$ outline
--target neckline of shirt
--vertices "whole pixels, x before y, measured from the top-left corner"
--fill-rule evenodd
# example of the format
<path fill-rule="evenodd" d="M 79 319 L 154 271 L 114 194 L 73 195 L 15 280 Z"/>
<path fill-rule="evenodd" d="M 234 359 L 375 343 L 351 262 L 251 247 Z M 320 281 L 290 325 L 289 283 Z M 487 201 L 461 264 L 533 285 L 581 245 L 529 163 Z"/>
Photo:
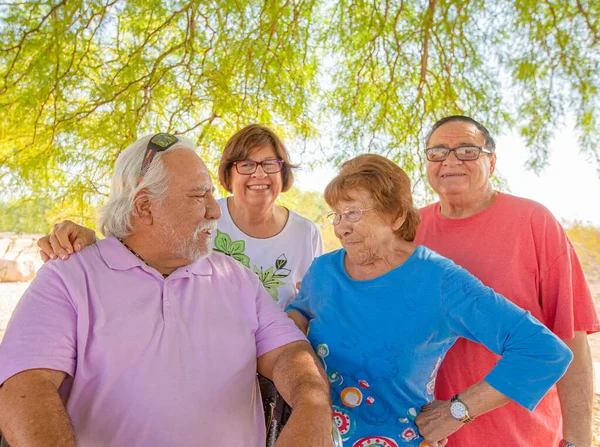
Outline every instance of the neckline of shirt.
<path fill-rule="evenodd" d="M 286 222 L 280 232 L 274 235 L 269 237 L 261 238 L 254 237 L 249 235 L 239 228 L 233 220 L 229 211 L 228 198 L 232 196 L 229 196 L 222 199 L 225 205 L 222 209 L 222 218 L 226 216 L 227 218 L 235 228 L 247 238 L 250 240 L 261 241 L 275 240 L 286 232 L 290 225 L 292 218 L 293 211 L 289 209 L 284 207 L 288 212 L 288 216 Z"/>
<path fill-rule="evenodd" d="M 441 202 L 439 201 L 434 204 L 434 217 L 436 221 L 448 226 L 464 226 L 485 218 L 504 202 L 506 194 L 499 191 L 496 191 L 498 195 L 495 201 L 487 208 L 471 216 L 464 218 L 455 219 L 446 217 L 441 214 Z"/>
<path fill-rule="evenodd" d="M 337 263 L 343 277 L 348 281 L 355 285 L 369 285 L 374 282 L 380 280 L 404 267 L 413 263 L 420 256 L 422 251 L 425 250 L 425 247 L 421 245 L 417 245 L 417 246 L 411 255 L 400 265 L 377 277 L 366 280 L 356 280 L 350 277 L 346 270 L 344 265 L 344 261 L 346 253 L 346 250 L 343 248 L 339 250 L 340 254 L 339 258 Z"/>

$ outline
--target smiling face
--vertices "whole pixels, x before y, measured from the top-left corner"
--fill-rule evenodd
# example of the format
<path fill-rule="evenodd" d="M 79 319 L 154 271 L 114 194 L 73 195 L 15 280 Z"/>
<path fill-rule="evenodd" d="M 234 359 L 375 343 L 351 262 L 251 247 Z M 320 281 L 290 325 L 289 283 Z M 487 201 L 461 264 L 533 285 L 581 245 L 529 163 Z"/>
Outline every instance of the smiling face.
<path fill-rule="evenodd" d="M 465 198 L 469 196 L 477 195 L 489 188 L 489 181 L 490 175 L 494 168 L 496 160 L 496 154 L 489 155 L 483 152 L 477 160 L 469 161 L 459 161 L 455 155 L 452 151 L 444 162 L 433 162 L 427 161 L 426 173 L 429 184 L 438 194 L 442 198 L 449 198 L 454 197 Z M 461 146 L 476 146 L 480 147 L 485 145 L 485 139 L 476 126 L 471 123 L 456 121 L 451 121 L 438 128 L 430 137 L 427 147 L 455 148 Z"/>
<path fill-rule="evenodd" d="M 182 259 L 190 263 L 210 254 L 212 245 L 210 231 L 216 229 L 216 221 L 221 215 L 220 208 L 213 195 L 213 186 L 211 178 L 205 165 L 194 151 L 184 150 L 179 150 L 166 154 L 163 158 L 168 174 L 168 186 L 167 195 L 164 202 L 154 205 L 153 214 L 157 228 L 155 236 L 156 243 L 164 245 L 166 251 L 170 252 L 174 258 Z"/>
<path fill-rule="evenodd" d="M 350 200 L 342 200 L 335 205 L 334 210 L 340 214 L 350 207 L 357 207 L 363 210 L 369 210 L 363 212 L 362 217 L 356 222 L 349 222 L 346 218 L 342 218 L 339 224 L 334 226 L 334 231 L 346 251 L 350 262 L 357 265 L 366 265 L 382 258 L 393 244 L 399 237 L 395 232 L 402 222 L 393 223 L 391 218 L 382 214 L 375 208 L 376 204 L 370 193 L 361 188 L 349 192 Z"/>
<path fill-rule="evenodd" d="M 268 174 L 264 172 L 263 168 L 259 165 L 254 173 L 249 175 L 239 174 L 233 164 L 230 168 L 230 187 L 235 199 L 247 204 L 261 207 L 273 204 L 282 190 L 282 171 L 272 174 Z M 260 162 L 271 159 L 278 159 L 275 150 L 270 146 L 263 146 L 252 149 L 246 159 Z"/>

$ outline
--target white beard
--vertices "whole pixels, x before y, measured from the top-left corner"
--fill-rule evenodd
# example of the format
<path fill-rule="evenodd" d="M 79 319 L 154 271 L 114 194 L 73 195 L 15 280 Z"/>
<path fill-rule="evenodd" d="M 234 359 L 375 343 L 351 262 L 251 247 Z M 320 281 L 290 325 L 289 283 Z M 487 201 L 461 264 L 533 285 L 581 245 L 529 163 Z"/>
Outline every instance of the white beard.
<path fill-rule="evenodd" d="M 212 237 L 203 235 L 203 231 L 214 231 L 218 224 L 214 221 L 208 221 L 198 226 L 191 237 L 185 238 L 180 236 L 170 222 L 165 223 L 164 229 L 168 232 L 173 248 L 174 253 L 179 257 L 186 259 L 191 263 L 198 261 L 209 256 L 212 251 Z M 205 237 L 204 241 L 200 242 L 200 237 Z"/>

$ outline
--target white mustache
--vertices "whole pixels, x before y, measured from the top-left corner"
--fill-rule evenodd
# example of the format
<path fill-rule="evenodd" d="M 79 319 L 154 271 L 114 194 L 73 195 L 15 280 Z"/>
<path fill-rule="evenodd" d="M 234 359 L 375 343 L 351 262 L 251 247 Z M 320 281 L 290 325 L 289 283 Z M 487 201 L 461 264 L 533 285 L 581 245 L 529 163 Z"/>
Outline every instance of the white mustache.
<path fill-rule="evenodd" d="M 217 228 L 217 222 L 216 220 L 212 220 L 202 224 L 197 227 L 195 233 L 197 234 L 201 232 L 207 231 L 214 232 Z"/>

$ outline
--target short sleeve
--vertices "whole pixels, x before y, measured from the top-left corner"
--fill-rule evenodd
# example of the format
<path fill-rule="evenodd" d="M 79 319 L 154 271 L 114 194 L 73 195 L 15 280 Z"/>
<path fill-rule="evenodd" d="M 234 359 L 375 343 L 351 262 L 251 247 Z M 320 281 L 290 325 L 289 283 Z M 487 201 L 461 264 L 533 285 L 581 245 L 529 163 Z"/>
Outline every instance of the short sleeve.
<path fill-rule="evenodd" d="M 553 334 L 531 315 L 481 283 L 477 278 L 458 266 L 453 266 L 446 270 L 442 283 L 442 306 L 448 325 L 453 332 L 460 336 L 481 344 L 502 357 L 485 379 L 492 387 L 529 410 L 533 410 L 549 389 L 562 377 L 572 358 L 570 350 Z"/>
<path fill-rule="evenodd" d="M 258 327 L 255 333 L 256 347 L 257 358 L 270 351 L 295 341 L 306 341 L 304 334 L 297 328 L 295 324 L 279 306 L 262 286 L 257 287 L 256 304 Z"/>
<path fill-rule="evenodd" d="M 75 372 L 76 358 L 76 342 L 77 312 L 63 280 L 58 273 L 48 264 L 42 267 L 33 281 L 20 300 L 12 316 L 0 347 L 0 384 L 16 374 L 25 370 L 43 368 L 58 370 L 73 376 Z"/>
<path fill-rule="evenodd" d="M 541 304 L 545 319 L 550 329 L 558 336 L 563 339 L 573 339 L 575 331 L 584 331 L 589 334 L 600 331 L 600 326 L 594 304 L 582 267 L 572 245 L 568 242 L 568 250 L 556 259 L 548 268 L 540 283 L 540 290 Z"/>
<path fill-rule="evenodd" d="M 543 313 L 544 323 L 557 335 L 563 339 L 574 338 L 574 331 L 584 331 L 591 333 L 599 331 L 600 326 L 594 304 L 582 267 L 574 249 L 565 231 L 550 211 L 540 205 L 534 209 L 530 217 L 539 268 L 539 302 Z"/>

